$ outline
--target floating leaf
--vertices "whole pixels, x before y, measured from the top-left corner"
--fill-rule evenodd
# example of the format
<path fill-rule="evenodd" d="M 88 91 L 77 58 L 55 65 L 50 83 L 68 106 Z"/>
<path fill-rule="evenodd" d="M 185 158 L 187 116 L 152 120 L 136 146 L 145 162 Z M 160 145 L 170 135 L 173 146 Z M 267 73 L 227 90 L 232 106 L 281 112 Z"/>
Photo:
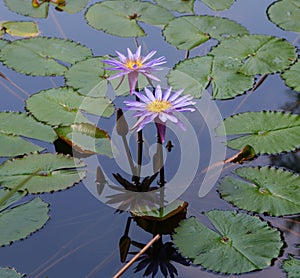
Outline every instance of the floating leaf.
<path fill-rule="evenodd" d="M 300 16 L 300 10 L 299 1 L 297 0 L 283 0 L 281 1 L 277 1 L 270 5 L 267 11 L 268 16 L 270 20 L 271 21 L 279 27 L 284 30 L 296 32 L 300 32 L 300 24 L 299 20 Z"/>
<path fill-rule="evenodd" d="M 240 62 L 228 57 L 216 57 L 208 55 L 206 56 L 188 59 L 176 65 L 175 68 L 168 73 L 168 82 L 175 90 L 184 89 L 184 93 L 192 95 L 194 97 L 201 97 L 204 89 L 211 83 L 213 89 L 213 93 L 212 97 L 215 99 L 225 99 L 232 98 L 243 93 L 252 87 L 254 82 L 254 78 L 237 72 L 241 66 Z"/>
<path fill-rule="evenodd" d="M 299 60 L 287 70 L 282 73 L 281 76 L 284 80 L 286 85 L 290 87 L 295 90 L 295 91 L 300 92 L 300 78 L 299 80 L 300 72 L 300 64 Z"/>
<path fill-rule="evenodd" d="M 194 13 L 194 4 L 195 0 L 184 0 L 186 1 L 178 0 L 155 0 L 156 3 L 169 10 L 174 11 L 181 13 Z"/>
<path fill-rule="evenodd" d="M 2 187 L 8 188 L 12 188 L 29 176 L 34 176 L 24 185 L 23 189 L 25 189 L 30 193 L 51 192 L 68 188 L 79 182 L 85 176 L 85 170 L 80 169 L 76 169 L 76 167 L 80 168 L 85 166 L 85 164 L 74 158 L 73 158 L 59 154 L 44 153 L 46 154 L 31 154 L 22 158 L 5 161 L 0 167 L 0 183 Z M 36 174 L 33 174 L 37 171 L 40 171 Z"/>
<path fill-rule="evenodd" d="M 112 158 L 112 150 L 111 143 L 109 139 L 109 136 L 107 132 L 91 124 L 85 123 L 80 124 L 74 124 L 70 126 L 57 128 L 56 131 L 59 137 L 73 147 L 77 151 L 86 154 L 96 154 L 94 153 L 106 155 Z"/>
<path fill-rule="evenodd" d="M 236 1 L 234 0 L 221 0 L 223 1 L 217 0 L 202 0 L 203 4 L 204 3 L 210 8 L 216 11 L 228 9 L 232 6 L 231 5 Z"/>
<path fill-rule="evenodd" d="M 10 10 L 19 14 L 36 18 L 45 18 L 48 16 L 48 12 L 50 4 L 55 6 L 58 10 L 67 12 L 72 14 L 80 11 L 87 5 L 88 1 L 89 0 L 65 0 L 66 4 L 64 5 L 57 4 L 49 1 L 45 1 L 39 0 L 37 1 L 41 4 L 37 7 L 33 7 L 32 2 L 32 0 L 5 0 L 5 4 Z"/>
<path fill-rule="evenodd" d="M 48 220 L 49 219 L 48 212 L 49 211 L 48 204 L 44 202 L 38 197 L 31 201 L 6 210 L 0 214 L 0 231 L 1 229 L 0 247 L 11 243 L 14 241 L 26 238 L 28 236 L 32 233 L 43 227 Z"/>
<path fill-rule="evenodd" d="M 21 278 L 27 275 L 19 273 L 15 270 L 16 269 L 5 267 L 0 267 L 0 277 L 11 278 Z"/>
<path fill-rule="evenodd" d="M 7 190 L 1 189 L 0 192 L 0 213 L 10 206 L 14 203 L 18 201 L 25 195 L 24 192 L 16 192 L 11 196 L 9 198 L 8 193 L 9 195 L 12 190 Z"/>
<path fill-rule="evenodd" d="M 240 137 L 227 141 L 227 146 L 234 149 L 240 150 L 246 145 L 251 145 L 255 150 L 257 154 L 273 154 L 285 151 L 291 151 L 300 147 L 299 137 L 300 139 L 300 116 L 276 111 L 262 111 L 260 112 L 248 112 L 232 116 L 224 120 L 225 130 L 227 136 L 232 135 L 240 135 Z M 219 126 L 216 132 L 220 135 L 225 135 L 223 127 Z"/>
<path fill-rule="evenodd" d="M 77 63 L 69 68 L 65 75 L 66 79 L 66 84 L 76 89 L 79 93 L 83 95 L 87 95 L 91 97 L 105 97 L 107 92 L 108 84 L 107 78 L 112 75 L 117 73 L 115 71 L 107 70 L 103 69 L 108 65 L 103 64 L 101 60 L 107 59 L 107 57 L 94 57 Z M 129 89 L 128 82 L 124 81 L 119 87 L 116 91 L 117 95 L 129 94 Z M 140 74 L 138 80 L 138 84 L 141 89 L 148 85 L 148 82 L 144 76 Z M 120 78 L 109 80 L 114 88 L 118 87 L 120 82 Z"/>
<path fill-rule="evenodd" d="M 0 38 L 0 52 L 1 50 L 8 42 L 7 40 L 4 40 Z"/>
<path fill-rule="evenodd" d="M 288 260 L 284 260 L 282 266 L 283 264 L 283 268 L 287 273 L 287 277 L 290 278 L 296 278 L 300 277 L 300 260 L 293 257 L 294 256 L 289 256 L 289 258 Z"/>
<path fill-rule="evenodd" d="M 223 179 L 218 189 L 223 199 L 232 203 L 239 208 L 260 213 L 267 213 L 274 216 L 279 216 L 300 213 L 300 176 L 285 170 L 267 167 L 242 167 L 233 172 L 238 175 L 238 178 L 227 176 Z"/>
<path fill-rule="evenodd" d="M 253 270 L 262 269 L 270 265 L 272 259 L 278 256 L 282 244 L 279 231 L 269 226 L 268 223 L 263 221 L 258 218 L 242 213 L 237 213 L 233 211 L 221 211 L 214 210 L 205 213 L 214 226 L 214 230 L 205 226 L 194 217 L 181 221 L 179 227 L 175 229 L 175 233 L 173 236 L 173 241 L 178 248 L 182 255 L 188 257 L 196 264 L 213 271 L 229 274 L 236 274 L 248 272 Z"/>
<path fill-rule="evenodd" d="M 211 51 L 211 54 L 217 56 L 223 56 L 230 57 L 244 62 L 239 71 L 244 74 L 249 75 L 264 74 L 277 72 L 286 69 L 296 58 L 296 51 L 295 47 L 284 39 L 271 36 L 261 35 L 247 35 L 243 36 L 233 37 L 222 41 L 218 46 Z"/>
<path fill-rule="evenodd" d="M 103 98 L 94 98 L 80 95 L 71 88 L 65 87 L 55 88 L 43 91 L 33 95 L 26 101 L 26 108 L 39 120 L 47 123 L 51 125 L 57 125 L 68 126 L 74 123 L 89 123 L 89 120 L 84 116 L 82 112 L 98 115 L 99 116 L 108 117 L 112 115 L 114 111 L 114 107 L 110 100 Z"/>
<path fill-rule="evenodd" d="M 40 151 L 44 149 L 32 143 L 27 141 L 19 136 L 26 137 L 41 140 L 48 142 L 53 142 L 57 137 L 54 131 L 51 127 L 38 122 L 31 116 L 25 114 L 13 112 L 0 112 L 0 156 L 4 157 L 8 157 L 20 155 L 32 152 Z"/>
<path fill-rule="evenodd" d="M 183 16 L 174 19 L 164 28 L 163 33 L 167 42 L 175 46 L 179 49 L 185 50 L 189 50 L 194 48 L 198 46 L 212 38 L 219 40 L 225 39 L 225 37 L 238 35 L 249 34 L 245 27 L 242 26 L 234 21 L 224 18 L 217 17 L 213 16 Z"/>
<path fill-rule="evenodd" d="M 87 10 L 85 17 L 89 25 L 98 30 L 101 30 L 112 35 L 123 37 L 136 37 L 145 36 L 146 34 L 138 23 L 140 21 L 150 25 L 163 26 L 169 22 L 173 18 L 172 14 L 162 7 L 146 2 L 118 1 L 105 1 L 100 3 L 96 3 Z"/>
<path fill-rule="evenodd" d="M 229 158 L 224 161 L 226 163 L 238 163 L 242 164 L 245 160 L 246 161 L 250 160 L 254 158 L 256 154 L 254 149 L 252 146 L 248 145 L 246 145 L 241 151 Z"/>
<path fill-rule="evenodd" d="M 37 26 L 34 22 L 24 21 L 7 21 L 1 23 L 0 28 L 4 28 L 5 32 L 13 36 L 28 37 L 33 37 L 38 35 L 39 33 L 38 27 Z"/>
<path fill-rule="evenodd" d="M 37 37 L 26 39 L 16 40 L 3 47 L 0 53 L 0 59 L 6 66 L 24 74 L 28 74 L 34 76 L 63 75 L 67 68 L 67 65 L 63 65 L 62 63 L 74 64 L 76 62 L 91 56 L 91 50 L 84 46 L 74 42 L 67 40 L 56 38 Z"/>

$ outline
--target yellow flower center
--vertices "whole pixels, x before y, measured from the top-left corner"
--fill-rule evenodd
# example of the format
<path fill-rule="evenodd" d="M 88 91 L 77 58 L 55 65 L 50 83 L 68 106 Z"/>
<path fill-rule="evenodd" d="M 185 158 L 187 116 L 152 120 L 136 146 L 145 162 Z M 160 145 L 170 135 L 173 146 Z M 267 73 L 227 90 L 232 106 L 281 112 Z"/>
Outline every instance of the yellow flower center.
<path fill-rule="evenodd" d="M 163 100 L 155 100 L 147 105 L 146 108 L 149 111 L 156 113 L 159 113 L 168 110 L 172 105 L 169 101 Z"/>
<path fill-rule="evenodd" d="M 129 58 L 126 62 L 125 66 L 129 69 L 132 70 L 134 70 L 138 69 L 143 66 L 143 64 L 140 59 L 134 60 L 130 60 Z"/>

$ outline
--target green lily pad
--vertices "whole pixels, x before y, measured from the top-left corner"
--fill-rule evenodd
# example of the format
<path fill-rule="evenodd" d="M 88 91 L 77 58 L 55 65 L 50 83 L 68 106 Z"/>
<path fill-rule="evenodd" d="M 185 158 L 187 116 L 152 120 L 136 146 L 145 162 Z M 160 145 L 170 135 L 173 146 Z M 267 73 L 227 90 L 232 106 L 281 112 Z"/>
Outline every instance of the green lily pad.
<path fill-rule="evenodd" d="M 5 0 L 5 4 L 11 11 L 19 14 L 36 18 L 46 18 L 48 15 L 48 13 L 50 5 L 53 6 L 57 7 L 60 11 L 64 11 L 71 14 L 76 13 L 80 11 L 87 5 L 88 1 L 89 0 L 66 0 L 66 4 L 65 6 L 61 5 L 57 5 L 57 4 L 46 1 L 38 0 L 41 6 L 37 7 L 33 7 L 32 2 L 32 0 Z"/>
<path fill-rule="evenodd" d="M 12 191 L 10 190 L 1 189 L 0 192 L 0 216 L 2 211 L 3 211 L 14 203 L 20 200 L 25 194 L 24 192 L 16 192 L 12 194 L 8 199 L 7 196 Z"/>
<path fill-rule="evenodd" d="M 267 11 L 268 16 L 271 22 L 272 22 L 282 29 L 284 30 L 296 32 L 300 32 L 300 24 L 299 20 L 300 16 L 300 8 L 299 1 L 297 0 L 283 0 L 281 1 L 277 1 L 270 5 Z"/>
<path fill-rule="evenodd" d="M 164 8 L 147 2 L 125 1 L 106 1 L 92 5 L 86 12 L 85 17 L 89 25 L 98 30 L 101 30 L 112 35 L 123 37 L 136 37 L 145 36 L 146 34 L 142 28 L 138 23 L 139 21 L 148 24 L 158 26 L 164 26 L 173 18 L 172 14 Z"/>
<path fill-rule="evenodd" d="M 53 142 L 57 137 L 54 131 L 51 127 L 38 122 L 31 116 L 22 113 L 12 112 L 0 112 L 0 156 L 4 157 L 8 157 L 15 156 L 37 151 L 40 151 L 44 149 L 22 138 L 23 137 L 31 138 L 48 142 Z"/>
<path fill-rule="evenodd" d="M 238 178 L 229 176 L 226 176 L 222 181 L 218 189 L 223 199 L 232 203 L 239 208 L 260 213 L 267 213 L 274 216 L 279 216 L 300 213 L 300 176 L 286 170 L 267 167 L 245 167 L 236 169 L 234 173 L 238 175 Z"/>
<path fill-rule="evenodd" d="M 18 273 L 15 269 L 7 267 L 0 267 L 0 277 L 11 278 L 21 278 L 27 276 L 24 274 Z"/>
<path fill-rule="evenodd" d="M 26 238 L 26 237 L 43 227 L 48 220 L 49 219 L 48 212 L 49 211 L 48 204 L 44 202 L 38 197 L 31 201 L 6 210 L 0 213 L 0 227 L 1 231 L 0 246 L 2 246 L 10 244 L 14 241 Z M 0 276 L 3 277 L 8 277 L 6 276 Z"/>
<path fill-rule="evenodd" d="M 70 126 L 57 128 L 56 131 L 59 137 L 73 147 L 77 151 L 81 153 L 88 154 L 101 154 L 106 155 L 113 158 L 111 143 L 109 136 L 107 132 L 91 124 L 85 123 L 81 124 L 74 124 Z"/>
<path fill-rule="evenodd" d="M 85 59 L 91 56 L 91 50 L 84 46 L 74 42 L 67 40 L 57 38 L 35 37 L 37 38 L 32 38 L 16 40 L 3 47 L 0 53 L 0 59 L 6 66 L 15 70 L 21 73 L 36 76 L 59 75 L 63 75 L 67 68 L 63 63 L 73 64 L 78 61 Z"/>
<path fill-rule="evenodd" d="M 282 78 L 285 82 L 285 84 L 294 90 L 298 92 L 300 92 L 300 78 L 299 80 L 300 72 L 300 64 L 299 60 L 287 70 L 282 73 L 281 76 Z"/>
<path fill-rule="evenodd" d="M 66 80 L 66 84 L 76 89 L 80 94 L 85 95 L 92 97 L 105 97 L 107 92 L 108 82 L 110 82 L 113 88 L 117 88 L 116 93 L 118 95 L 122 95 L 129 94 L 129 88 L 128 83 L 125 79 L 119 87 L 120 78 L 118 78 L 108 81 L 107 78 L 112 75 L 117 73 L 115 72 L 117 71 L 105 70 L 106 64 L 102 63 L 102 60 L 109 58 L 106 56 L 101 57 L 94 57 L 77 63 L 69 68 L 65 75 Z M 148 85 L 148 81 L 143 75 L 139 74 L 138 83 L 140 89 L 141 89 Z"/>
<path fill-rule="evenodd" d="M 284 270 L 287 272 L 287 277 L 290 278 L 298 278 L 300 275 L 300 260 L 295 258 L 294 257 L 290 255 L 288 260 L 284 260 L 282 265 Z"/>
<path fill-rule="evenodd" d="M 188 59 L 176 65 L 175 68 L 168 73 L 168 82 L 175 90 L 184 89 L 184 94 L 189 94 L 196 98 L 200 98 L 204 90 L 211 84 L 213 89 L 212 94 L 212 99 L 225 99 L 232 98 L 252 88 L 254 81 L 253 77 L 244 75 L 238 72 L 238 71 L 241 66 L 241 62 L 228 57 L 216 57 L 208 55 L 206 56 Z"/>
<path fill-rule="evenodd" d="M 39 33 L 38 27 L 37 26 L 35 22 L 23 21 L 5 21 L 0 24 L 0 28 L 4 28 L 5 29 L 5 33 L 7 33 L 13 36 L 28 37 L 33 37 L 38 35 Z"/>
<path fill-rule="evenodd" d="M 26 108 L 40 121 L 45 122 L 51 125 L 68 126 L 74 123 L 89 123 L 89 121 L 83 114 L 83 112 L 105 117 L 110 117 L 114 111 L 114 107 L 110 100 L 100 97 L 96 98 L 80 95 L 71 88 L 65 87 L 55 88 L 43 91 L 33 95 L 26 101 Z"/>
<path fill-rule="evenodd" d="M 0 52 L 1 50 L 8 42 L 8 41 L 0 38 Z"/>
<path fill-rule="evenodd" d="M 198 46 L 212 38 L 219 40 L 221 40 L 229 36 L 243 35 L 248 33 L 247 29 L 234 21 L 224 18 L 217 17 L 213 16 L 183 16 L 174 19 L 167 24 L 163 31 L 163 35 L 164 35 L 167 42 L 179 49 L 186 50 L 190 50 Z"/>
<path fill-rule="evenodd" d="M 178 0 L 155 0 L 156 3 L 165 8 L 168 10 L 175 11 L 181 13 L 194 13 L 194 6 L 195 0 L 184 0 L 186 1 Z"/>
<path fill-rule="evenodd" d="M 276 111 L 263 111 L 259 112 L 248 112 L 232 116 L 224 120 L 225 132 L 221 124 L 217 129 L 217 133 L 220 135 L 224 135 L 228 136 L 233 135 L 239 135 L 240 137 L 227 141 L 227 146 L 234 149 L 240 150 L 246 145 L 251 145 L 255 150 L 257 154 L 274 154 L 286 151 L 291 151 L 300 147 L 299 137 L 300 139 L 300 116 Z"/>
<path fill-rule="evenodd" d="M 20 158 L 5 161 L 0 167 L 0 185 L 5 188 L 13 188 L 29 176 L 33 176 L 25 184 L 22 189 L 26 190 L 30 193 L 34 193 L 51 192 L 68 188 L 81 181 L 85 175 L 85 170 L 79 168 L 85 167 L 85 164 L 77 159 L 68 156 L 57 154 L 46 153 L 44 154 L 33 154 Z M 38 174 L 34 173 L 38 170 Z"/>
<path fill-rule="evenodd" d="M 241 66 L 239 71 L 244 74 L 248 75 L 265 74 L 278 72 L 287 68 L 291 64 L 293 63 L 297 56 L 295 47 L 284 39 L 271 36 L 261 35 L 247 35 L 243 36 L 233 37 L 222 41 L 219 45 L 212 50 L 210 54 L 217 56 L 224 56 L 233 58 L 244 62 L 242 66 Z"/>
<path fill-rule="evenodd" d="M 267 222 L 263 221 L 258 218 L 242 213 L 237 213 L 233 211 L 221 211 L 213 210 L 204 214 L 209 218 L 215 229 L 210 229 L 201 223 L 194 217 L 181 221 L 179 227 L 175 229 L 175 233 L 173 236 L 173 241 L 178 248 L 181 254 L 191 259 L 195 265 L 200 265 L 207 269 L 218 272 L 229 274 L 238 274 L 260 269 L 267 267 L 271 264 L 272 259 L 277 257 L 283 244 L 278 230 L 270 227 Z"/>
<path fill-rule="evenodd" d="M 225 10 L 225 9 L 229 9 L 231 6 L 235 1 L 236 0 L 221 0 L 223 1 L 217 0 L 202 0 L 202 2 L 210 8 L 216 11 Z"/>

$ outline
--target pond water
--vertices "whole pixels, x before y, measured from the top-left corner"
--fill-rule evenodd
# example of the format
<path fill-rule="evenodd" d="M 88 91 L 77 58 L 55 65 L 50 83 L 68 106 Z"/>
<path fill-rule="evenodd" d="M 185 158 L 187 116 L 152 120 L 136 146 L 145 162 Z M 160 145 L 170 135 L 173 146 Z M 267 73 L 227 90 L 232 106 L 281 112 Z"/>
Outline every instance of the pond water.
<path fill-rule="evenodd" d="M 130 212 L 117 213 L 116 209 L 106 204 L 104 196 L 97 196 L 97 189 L 94 163 L 98 163 L 110 180 L 114 180 L 112 174 L 118 171 L 116 163 L 112 160 L 102 156 L 95 156 L 87 159 L 90 164 L 87 179 L 71 188 L 60 192 L 42 194 L 41 198 L 50 204 L 50 221 L 40 230 L 27 238 L 0 249 L 1 266 L 11 266 L 33 278 L 44 277 L 56 278 L 65 277 L 112 277 L 124 264 L 119 261 L 119 240 L 123 235 Z M 135 50 L 135 44 L 133 39 L 115 37 L 96 30 L 87 25 L 84 19 L 84 10 L 76 14 L 59 13 L 50 8 L 48 19 L 36 19 L 42 36 L 51 37 L 68 38 L 91 48 L 95 56 L 114 54 L 115 49 L 124 53 L 127 47 Z M 188 202 L 187 217 L 196 216 L 203 224 L 211 225 L 202 213 L 214 209 L 236 209 L 221 198 L 216 190 L 217 184 L 203 197 L 198 197 L 198 192 L 205 176 L 202 171 L 208 166 L 211 155 L 211 140 L 209 130 L 203 118 L 212 116 L 199 111 L 185 116 L 198 138 L 200 151 L 199 164 L 194 175 L 189 177 L 184 175 L 183 179 L 192 178 L 186 189 L 180 192 L 180 200 Z M 286 86 L 278 74 L 270 75 L 257 90 L 226 101 L 206 99 L 206 104 L 199 107 L 216 105 L 222 119 L 231 115 L 248 111 L 275 110 L 297 111 L 293 104 L 299 104 L 299 95 Z M 299 47 L 300 41 L 295 33 L 281 30 L 268 20 L 265 12 L 273 0 L 237 0 L 229 10 L 214 12 L 199 1 L 196 1 L 195 10 L 197 14 L 215 15 L 232 19 L 246 27 L 250 33 L 271 35 L 284 38 Z M 4 79 L 0 79 L 1 99 L 0 105 L 1 111 L 24 111 L 24 101 L 27 97 L 24 92 L 30 95 L 42 90 L 63 85 L 65 81 L 60 77 L 34 77 L 23 75 L 0 64 L 0 71 L 20 87 L 18 88 Z M 264 217 L 268 222 L 282 231 L 286 244 L 280 258 L 274 261 L 272 266 L 262 270 L 240 275 L 240 277 L 287 277 L 279 267 L 283 259 L 287 258 L 288 253 L 296 254 L 300 252 L 294 247 L 299 242 L 300 226 L 297 217 L 276 218 Z M 196 158 L 187 158 L 184 165 L 180 164 L 180 156 L 182 151 L 192 154 L 196 146 L 185 137 L 184 146 L 175 131 L 168 130 L 167 135 L 174 145 L 173 151 L 164 153 L 167 157 L 165 167 L 165 174 L 167 182 L 171 180 L 179 170 L 188 173 Z M 172 68 L 177 62 L 185 58 L 185 51 L 178 50 L 164 41 L 158 28 L 142 24 L 149 36 L 139 38 L 139 43 L 148 50 L 157 49 L 157 56 L 165 56 L 167 60 L 166 68 Z M 274 156 L 261 156 L 245 165 L 271 165 L 284 166 L 299 173 L 299 153 Z M 223 277 L 223 275 L 211 272 L 199 267 L 174 263 L 180 277 Z M 145 244 L 151 240 L 152 236 L 132 221 L 129 232 L 131 240 Z M 25 20 L 29 18 L 10 12 L 0 0 L 0 21 L 15 20 Z M 144 145 L 151 147 L 155 146 L 156 137 L 151 138 L 151 133 L 155 132 L 154 126 L 144 133 L 146 138 Z M 112 133 L 115 115 L 110 119 L 101 121 L 101 127 Z M 190 53 L 190 57 L 204 54 L 209 50 L 209 46 L 205 45 L 194 49 Z M 144 270 L 134 274 L 135 263 L 121 277 L 142 277 Z M 237 166 L 233 164 L 223 168 L 220 179 Z M 136 137 L 132 137 L 130 141 L 133 157 L 136 157 L 135 141 Z M 151 164 L 147 150 L 145 150 L 144 164 Z M 231 156 L 237 152 L 226 148 L 226 158 Z M 57 151 L 53 145 L 45 144 L 49 152 Z M 163 242 L 171 242 L 170 235 L 164 235 Z M 122 105 L 123 97 L 116 101 L 116 105 Z M 137 247 L 131 246 L 130 252 L 139 251 Z M 155 277 L 165 277 L 159 271 Z M 98 1 L 89 1 L 89 6 Z M 129 260 L 133 255 L 127 255 Z"/>

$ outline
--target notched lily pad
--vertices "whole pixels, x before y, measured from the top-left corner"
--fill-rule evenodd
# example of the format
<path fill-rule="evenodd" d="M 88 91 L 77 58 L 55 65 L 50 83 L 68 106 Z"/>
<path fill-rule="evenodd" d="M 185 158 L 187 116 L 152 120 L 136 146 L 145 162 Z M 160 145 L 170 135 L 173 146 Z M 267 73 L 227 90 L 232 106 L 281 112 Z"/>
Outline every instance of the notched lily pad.
<path fill-rule="evenodd" d="M 240 136 L 234 139 L 227 140 L 227 146 L 231 148 L 240 150 L 246 145 L 251 145 L 255 150 L 257 154 L 274 154 L 286 151 L 291 151 L 300 147 L 299 137 L 300 139 L 300 115 L 274 111 L 262 111 L 260 112 L 248 112 L 235 115 L 227 118 L 223 121 L 225 129 L 224 131 L 222 124 L 216 129 L 218 135 L 224 135 L 228 136 L 235 135 Z"/>
<path fill-rule="evenodd" d="M 88 24 L 97 30 L 101 30 L 112 35 L 123 37 L 136 37 L 145 36 L 146 34 L 138 22 L 140 21 L 150 25 L 163 26 L 169 22 L 173 17 L 173 15 L 163 7 L 148 2 L 124 1 L 104 1 L 104 2 L 93 4 L 87 11 L 85 15 Z"/>
<path fill-rule="evenodd" d="M 189 94 L 196 98 L 200 98 L 204 90 L 211 84 L 212 86 L 212 99 L 227 99 L 232 98 L 252 88 L 254 81 L 253 77 L 244 75 L 238 72 L 242 64 L 242 63 L 229 57 L 216 57 L 209 55 L 198 57 L 186 60 L 177 64 L 174 69 L 168 73 L 168 83 L 176 90 L 184 89 L 184 94 Z"/>
<path fill-rule="evenodd" d="M 298 92 L 300 92 L 300 77 L 299 79 L 300 73 L 300 63 L 299 59 L 296 63 L 291 66 L 288 70 L 284 71 L 281 75 L 282 78 L 285 82 L 285 84 L 294 90 Z"/>
<path fill-rule="evenodd" d="M 102 154 L 111 157 L 113 156 L 112 152 L 112 148 L 110 138 L 107 132 L 91 124 L 87 123 L 82 123 L 80 124 L 74 124 L 70 126 L 64 127 L 60 127 L 56 129 L 56 132 L 61 139 L 70 145 L 78 152 L 89 155 L 90 154 Z"/>
<path fill-rule="evenodd" d="M 221 0 L 223 1 L 217 0 L 202 0 L 203 4 L 204 3 L 210 8 L 216 11 L 225 10 L 230 8 L 231 6 L 235 1 L 236 0 Z"/>
<path fill-rule="evenodd" d="M 183 0 L 185 1 L 179 0 L 155 0 L 155 2 L 168 10 L 175 11 L 181 13 L 194 13 L 194 6 L 195 0 Z"/>
<path fill-rule="evenodd" d="M 246 35 L 229 38 L 224 40 L 216 47 L 211 52 L 212 55 L 230 57 L 238 60 L 244 63 L 243 64 L 238 71 L 244 74 L 248 75 L 265 74 L 278 72 L 284 70 L 296 60 L 296 48 L 284 39 L 265 35 Z"/>
<path fill-rule="evenodd" d="M 78 43 L 68 40 L 56 38 L 36 37 L 37 38 L 32 38 L 16 40 L 8 44 L 1 49 L 0 56 L 0 60 L 8 67 L 13 69 L 18 72 L 34 76 L 63 75 L 67 69 L 68 65 L 87 58 L 91 56 L 92 54 L 90 49 Z"/>
<path fill-rule="evenodd" d="M 296 278 L 300 277 L 300 260 L 295 258 L 295 257 L 290 255 L 288 260 L 284 260 L 282 266 L 285 271 L 286 271 L 287 275 L 288 278 Z"/>
<path fill-rule="evenodd" d="M 224 18 L 217 17 L 213 16 L 194 16 L 186 16 L 178 17 L 169 22 L 163 30 L 163 34 L 167 42 L 179 49 L 186 50 L 190 50 L 198 46 L 212 38 L 219 40 L 221 40 L 229 36 L 243 35 L 248 33 L 247 29 L 234 21 Z"/>
<path fill-rule="evenodd" d="M 35 22 L 25 21 L 5 21 L 0 24 L 0 29 L 1 29 L 6 33 L 12 36 L 27 37 L 34 37 L 40 34 L 37 26 Z"/>
<path fill-rule="evenodd" d="M 0 267 L 0 277 L 11 278 L 21 278 L 26 276 L 26 274 L 22 274 L 17 272 L 14 268 L 4 267 Z"/>
<path fill-rule="evenodd" d="M 239 177 L 226 176 L 222 181 L 218 189 L 223 199 L 232 203 L 239 208 L 260 213 L 266 213 L 270 215 L 277 216 L 300 213 L 300 176 L 286 170 L 267 167 L 247 167 L 239 168 L 233 172 Z"/>
<path fill-rule="evenodd" d="M 5 188 L 13 188 L 29 176 L 32 176 L 22 188 L 25 189 L 30 193 L 34 193 L 51 192 L 66 189 L 81 181 L 85 176 L 86 171 L 82 169 L 85 165 L 84 163 L 75 158 L 59 154 L 54 154 L 46 153 L 44 154 L 33 154 L 20 158 L 5 161 L 0 167 L 0 185 Z"/>
<path fill-rule="evenodd" d="M 277 1 L 273 3 L 269 7 L 267 11 L 268 16 L 271 22 L 272 22 L 282 29 L 287 31 L 300 32 L 300 20 L 299 22 L 300 14 L 300 8 L 299 1 L 297 0 L 283 0 L 281 1 Z"/>
<path fill-rule="evenodd" d="M 211 229 L 201 223 L 194 217 L 181 221 L 179 227 L 175 229 L 175 233 L 173 236 L 173 241 L 178 248 L 181 254 L 191 259 L 194 264 L 199 265 L 207 269 L 218 272 L 229 274 L 239 274 L 268 267 L 271 263 L 272 259 L 277 257 L 283 244 L 278 230 L 270 227 L 267 222 L 261 220 L 257 217 L 250 216 L 244 213 L 237 213 L 233 211 L 223 211 L 213 210 L 204 214 L 209 218 L 215 229 Z"/>
<path fill-rule="evenodd" d="M 26 109 L 29 111 L 39 120 L 54 126 L 68 126 L 74 123 L 90 123 L 83 113 L 87 113 L 97 115 L 101 117 L 110 117 L 114 111 L 114 107 L 112 103 L 109 99 L 100 97 L 96 98 L 80 95 L 71 88 L 65 87 L 55 88 L 43 91 L 33 95 L 26 101 Z"/>

